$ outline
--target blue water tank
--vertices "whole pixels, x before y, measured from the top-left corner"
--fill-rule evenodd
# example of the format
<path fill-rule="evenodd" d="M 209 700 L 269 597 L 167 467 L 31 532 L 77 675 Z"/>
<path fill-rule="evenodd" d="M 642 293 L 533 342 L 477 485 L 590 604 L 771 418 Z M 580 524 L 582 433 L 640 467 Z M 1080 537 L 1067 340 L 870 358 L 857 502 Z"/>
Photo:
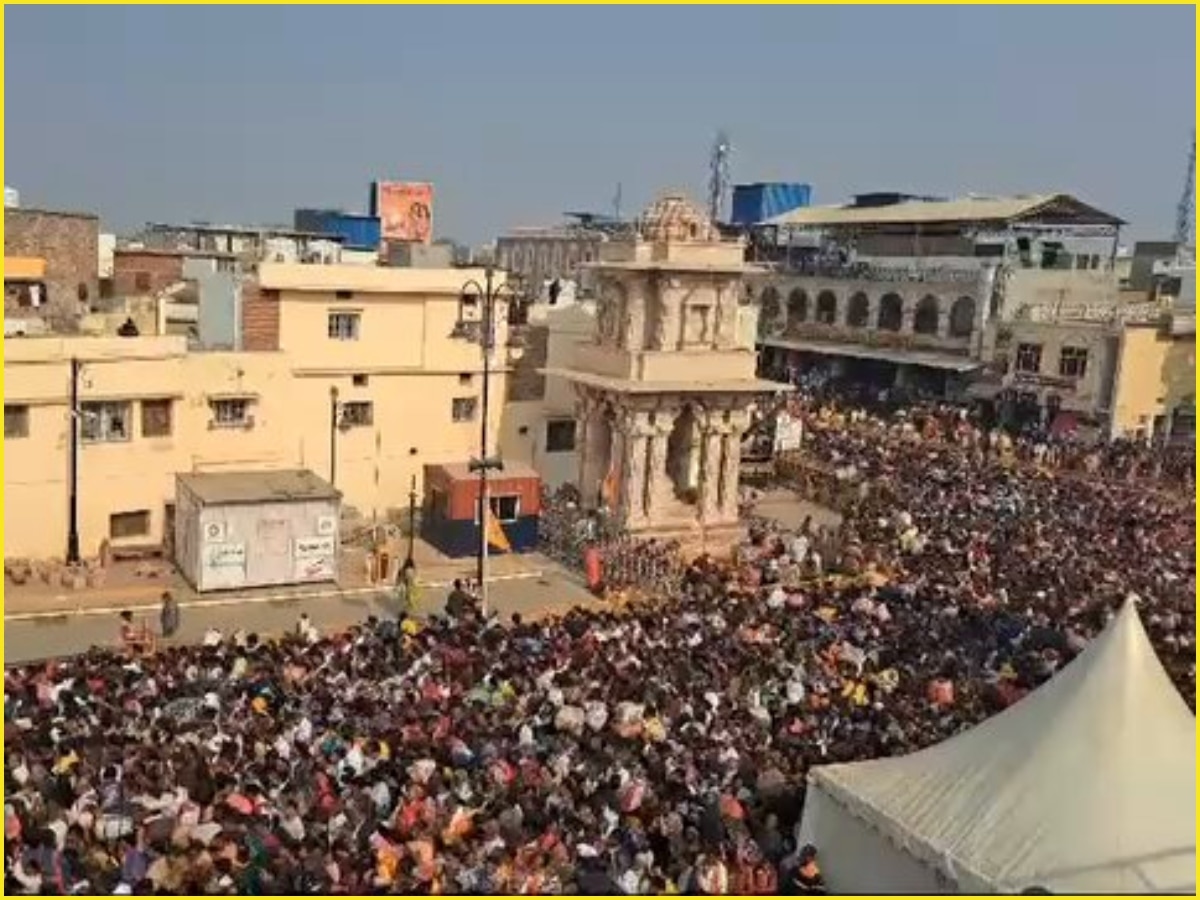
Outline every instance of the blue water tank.
<path fill-rule="evenodd" d="M 735 186 L 733 191 L 731 225 L 753 226 L 793 210 L 811 205 L 812 191 L 811 185 L 806 183 L 757 183 Z"/>

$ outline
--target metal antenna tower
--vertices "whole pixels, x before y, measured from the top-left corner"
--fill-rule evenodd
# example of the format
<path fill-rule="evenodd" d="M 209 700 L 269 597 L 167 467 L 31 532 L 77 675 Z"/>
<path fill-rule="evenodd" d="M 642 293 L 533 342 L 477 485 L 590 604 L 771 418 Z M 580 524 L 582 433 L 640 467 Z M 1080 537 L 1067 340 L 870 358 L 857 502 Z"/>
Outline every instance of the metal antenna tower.
<path fill-rule="evenodd" d="M 613 215 L 615 220 L 620 221 L 621 217 L 621 213 L 623 196 L 623 186 L 621 182 L 617 182 L 616 189 L 613 199 Z"/>
<path fill-rule="evenodd" d="M 708 213 L 714 223 L 720 221 L 723 217 L 725 197 L 728 191 L 731 180 L 730 160 L 732 149 L 728 133 L 723 129 L 718 131 L 711 150 L 708 192 Z"/>
<path fill-rule="evenodd" d="M 1181 251 L 1191 244 L 1193 235 L 1194 215 L 1195 173 L 1196 154 L 1195 131 L 1193 137 L 1188 158 L 1183 191 L 1176 209 L 1176 214 L 1174 239 Z"/>

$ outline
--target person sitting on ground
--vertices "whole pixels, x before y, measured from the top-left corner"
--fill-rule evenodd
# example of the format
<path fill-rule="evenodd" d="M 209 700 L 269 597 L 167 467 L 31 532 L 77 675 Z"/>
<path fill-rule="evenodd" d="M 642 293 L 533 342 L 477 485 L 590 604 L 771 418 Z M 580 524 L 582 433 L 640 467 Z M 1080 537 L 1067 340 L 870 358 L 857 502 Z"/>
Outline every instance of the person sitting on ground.
<path fill-rule="evenodd" d="M 134 625 L 132 611 L 126 610 L 121 613 L 120 639 L 122 647 L 129 652 L 137 654 L 150 652 L 154 649 L 147 630 L 143 625 Z"/>

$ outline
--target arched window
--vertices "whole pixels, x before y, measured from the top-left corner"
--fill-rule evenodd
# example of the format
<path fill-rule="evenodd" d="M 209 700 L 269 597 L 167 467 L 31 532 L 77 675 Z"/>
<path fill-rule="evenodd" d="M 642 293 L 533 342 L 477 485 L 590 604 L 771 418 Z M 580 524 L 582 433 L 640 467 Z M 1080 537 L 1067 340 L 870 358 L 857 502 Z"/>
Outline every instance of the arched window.
<path fill-rule="evenodd" d="M 953 337 L 968 337 L 973 333 L 976 307 L 975 301 L 972 297 L 964 296 L 956 300 L 951 309 L 949 325 L 949 334 Z"/>
<path fill-rule="evenodd" d="M 847 326 L 862 328 L 869 324 L 870 309 L 869 300 L 865 294 L 859 292 L 854 294 L 850 300 L 847 317 Z"/>
<path fill-rule="evenodd" d="M 937 298 L 931 295 L 927 295 L 921 299 L 915 312 L 913 329 L 915 333 L 929 335 L 936 335 L 938 330 L 939 302 Z"/>
<path fill-rule="evenodd" d="M 760 294 L 759 332 L 763 335 L 774 333 L 778 326 L 782 313 L 779 290 L 772 286 L 767 286 Z"/>
<path fill-rule="evenodd" d="M 881 298 L 876 327 L 880 330 L 897 332 L 901 329 L 903 317 L 903 303 L 901 297 L 894 293 L 888 293 Z"/>
<path fill-rule="evenodd" d="M 823 291 L 818 295 L 817 306 L 817 321 L 822 324 L 831 325 L 836 324 L 837 320 L 837 296 L 831 291 Z"/>
<path fill-rule="evenodd" d="M 788 298 L 787 315 L 787 327 L 791 328 L 806 321 L 808 317 L 809 298 L 804 290 L 797 288 L 791 291 Z"/>

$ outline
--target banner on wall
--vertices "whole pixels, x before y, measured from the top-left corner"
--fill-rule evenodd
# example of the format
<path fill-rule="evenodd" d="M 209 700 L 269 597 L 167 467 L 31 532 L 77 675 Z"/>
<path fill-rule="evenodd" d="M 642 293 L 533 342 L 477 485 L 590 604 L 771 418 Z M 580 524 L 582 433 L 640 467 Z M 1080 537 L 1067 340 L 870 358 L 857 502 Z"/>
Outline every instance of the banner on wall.
<path fill-rule="evenodd" d="M 432 241 L 432 217 L 433 187 L 431 183 L 382 181 L 375 184 L 375 214 L 381 221 L 381 237 L 386 242 L 404 242 L 428 244 Z"/>

